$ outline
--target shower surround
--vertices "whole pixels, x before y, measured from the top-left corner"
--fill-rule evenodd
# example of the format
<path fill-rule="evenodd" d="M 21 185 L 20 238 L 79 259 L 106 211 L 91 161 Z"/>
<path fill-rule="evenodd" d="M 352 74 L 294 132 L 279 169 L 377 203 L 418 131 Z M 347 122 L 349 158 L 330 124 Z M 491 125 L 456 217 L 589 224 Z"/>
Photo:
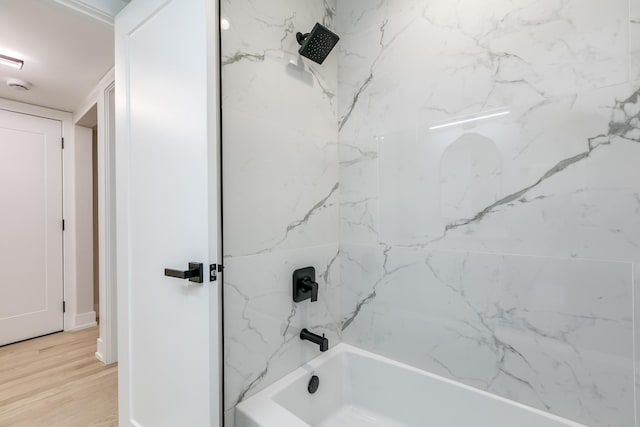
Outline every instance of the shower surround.
<path fill-rule="evenodd" d="M 225 410 L 231 426 L 234 406 L 319 354 L 316 347 L 297 339 L 301 328 L 327 333 L 331 346 L 341 341 L 593 427 L 633 427 L 635 411 L 634 304 L 640 310 L 640 299 L 634 289 L 640 281 L 640 0 L 455 0 L 280 0 L 267 3 L 222 0 L 220 13 L 231 24 L 222 37 L 223 79 Z M 295 31 L 309 31 L 317 21 L 337 32 L 342 41 L 322 66 L 298 60 Z M 314 264 L 320 279 L 320 302 L 292 305 L 291 272 Z M 441 127 L 483 113 L 496 117 L 465 124 Z"/>
<path fill-rule="evenodd" d="M 339 63 L 341 274 L 343 341 L 593 427 L 634 427 L 633 263 L 640 261 L 640 84 L 638 77 L 637 33 L 628 0 L 460 1 L 372 1 L 339 1 L 337 15 L 342 38 Z M 439 127 L 484 111 L 496 117 L 465 124 Z"/>
<path fill-rule="evenodd" d="M 224 251 L 224 354 L 225 418 L 227 426 L 232 426 L 235 405 L 319 354 L 317 345 L 300 341 L 299 334 L 302 328 L 327 335 L 331 346 L 340 342 L 341 320 L 339 293 L 338 157 L 337 150 L 337 53 L 333 53 L 322 65 L 303 62 L 297 52 L 296 31 L 307 32 L 318 22 L 332 28 L 336 1 L 304 0 L 270 1 L 222 0 L 221 17 L 231 25 L 222 34 L 223 179 Z M 292 300 L 292 274 L 294 270 L 314 265 L 320 289 L 318 302 L 294 304 Z"/>

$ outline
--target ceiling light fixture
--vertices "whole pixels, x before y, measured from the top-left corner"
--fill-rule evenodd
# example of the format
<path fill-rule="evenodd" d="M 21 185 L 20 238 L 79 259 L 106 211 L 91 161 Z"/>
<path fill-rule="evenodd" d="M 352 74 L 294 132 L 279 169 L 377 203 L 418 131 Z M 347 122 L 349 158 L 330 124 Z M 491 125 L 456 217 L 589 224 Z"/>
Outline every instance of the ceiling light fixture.
<path fill-rule="evenodd" d="M 24 61 L 4 55 L 0 54 L 0 64 L 8 66 L 17 69 L 22 69 L 24 64 Z"/>

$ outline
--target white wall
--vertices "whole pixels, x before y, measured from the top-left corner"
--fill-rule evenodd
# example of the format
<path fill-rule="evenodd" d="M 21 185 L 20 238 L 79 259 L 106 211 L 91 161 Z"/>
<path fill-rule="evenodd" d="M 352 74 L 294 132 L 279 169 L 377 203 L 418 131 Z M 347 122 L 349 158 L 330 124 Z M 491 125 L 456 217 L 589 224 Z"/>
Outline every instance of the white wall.
<path fill-rule="evenodd" d="M 92 326 L 96 325 L 96 314 L 94 310 L 94 275 L 93 208 L 93 174 L 92 169 L 93 133 L 92 129 L 80 126 L 75 126 L 75 143 L 74 152 L 75 174 L 75 209 L 76 275 L 77 296 L 76 305 L 76 318 L 75 327 L 79 328 Z"/>
<path fill-rule="evenodd" d="M 98 135 L 97 122 L 92 132 L 93 138 L 92 150 L 93 194 L 93 253 L 94 275 L 93 279 L 94 297 L 94 310 L 98 315 L 99 311 L 99 232 L 98 209 L 98 161 L 97 150 L 98 146 L 97 139 Z"/>

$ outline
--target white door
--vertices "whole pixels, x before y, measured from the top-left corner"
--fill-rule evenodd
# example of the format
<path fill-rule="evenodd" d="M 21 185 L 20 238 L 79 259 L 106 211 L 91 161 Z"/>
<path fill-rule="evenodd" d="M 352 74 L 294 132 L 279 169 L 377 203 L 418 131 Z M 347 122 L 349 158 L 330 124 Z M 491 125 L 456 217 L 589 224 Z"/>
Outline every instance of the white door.
<path fill-rule="evenodd" d="M 120 425 L 145 427 L 218 426 L 220 418 L 219 317 L 219 285 L 209 278 L 209 268 L 218 262 L 218 130 L 217 12 L 214 0 L 134 0 L 116 18 L 116 206 L 118 299 L 119 397 Z M 203 284 L 166 276 L 165 268 L 187 271 L 190 262 L 203 263 Z"/>
<path fill-rule="evenodd" d="M 62 165 L 61 122 L 7 111 L 0 109 L 0 345 L 7 344 L 63 330 L 63 263 L 62 216 Z"/>

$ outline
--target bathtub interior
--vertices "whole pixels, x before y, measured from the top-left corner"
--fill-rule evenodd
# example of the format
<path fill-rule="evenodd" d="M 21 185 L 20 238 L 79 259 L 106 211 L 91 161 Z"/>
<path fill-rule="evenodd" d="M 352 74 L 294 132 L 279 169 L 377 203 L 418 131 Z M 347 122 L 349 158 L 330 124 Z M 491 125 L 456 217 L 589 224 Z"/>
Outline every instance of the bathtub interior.
<path fill-rule="evenodd" d="M 315 369 L 308 367 L 308 374 L 300 376 L 288 386 L 274 396 L 273 400 L 311 426 L 318 426 L 337 413 L 343 408 L 348 407 L 352 400 L 353 395 L 352 388 L 348 381 L 350 360 L 348 353 L 342 353 L 330 358 Z M 309 379 L 316 374 L 320 380 L 320 384 L 315 394 L 310 394 L 307 389 Z"/>
<path fill-rule="evenodd" d="M 272 398 L 274 402 L 310 426 L 317 427 L 347 426 L 354 427 L 374 426 L 407 427 L 443 426 L 510 427 L 516 425 L 520 427 L 575 427 L 579 425 L 471 388 L 380 357 L 357 351 L 341 351 L 317 364 L 311 363 L 302 368 L 302 372 L 285 387 L 281 388 Z M 320 385 L 316 393 L 310 394 L 306 389 L 312 374 L 320 377 Z M 350 347 L 342 344 L 342 350 Z"/>
<path fill-rule="evenodd" d="M 327 360 L 316 369 L 308 369 L 308 374 L 297 379 L 274 396 L 273 400 L 310 426 L 317 427 L 340 427 L 344 426 L 355 427 L 383 426 L 390 427 L 412 427 L 411 418 L 398 412 L 396 404 L 388 405 L 392 391 L 383 384 L 383 378 L 373 379 L 364 383 L 354 383 L 364 377 L 376 376 L 375 370 L 369 370 L 383 367 L 371 365 L 374 360 L 347 352 L 343 352 Z M 309 379 L 316 374 L 320 379 L 320 386 L 314 394 L 310 394 L 307 389 Z"/>

